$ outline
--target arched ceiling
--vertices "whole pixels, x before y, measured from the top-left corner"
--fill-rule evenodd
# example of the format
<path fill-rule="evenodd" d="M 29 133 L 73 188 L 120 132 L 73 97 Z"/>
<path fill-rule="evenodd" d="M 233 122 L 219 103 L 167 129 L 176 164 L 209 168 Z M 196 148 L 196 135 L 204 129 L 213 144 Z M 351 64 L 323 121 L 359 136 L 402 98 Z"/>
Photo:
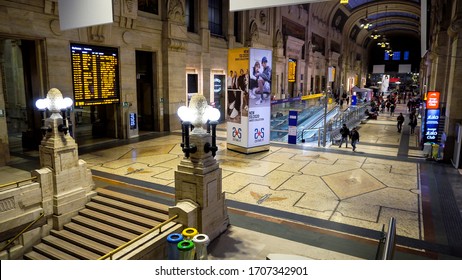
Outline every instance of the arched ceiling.
<path fill-rule="evenodd" d="M 345 5 L 339 5 L 336 7 L 348 17 L 343 26 L 342 34 L 347 34 L 359 44 L 365 47 L 375 40 L 370 40 L 370 35 L 374 32 L 384 35 L 390 38 L 396 35 L 406 35 L 413 39 L 420 39 L 420 0 L 349 0 L 349 3 Z M 368 29 L 364 29 L 360 27 L 360 21 L 365 19 L 373 25 Z M 335 17 L 332 17 L 332 26 L 334 26 Z"/>

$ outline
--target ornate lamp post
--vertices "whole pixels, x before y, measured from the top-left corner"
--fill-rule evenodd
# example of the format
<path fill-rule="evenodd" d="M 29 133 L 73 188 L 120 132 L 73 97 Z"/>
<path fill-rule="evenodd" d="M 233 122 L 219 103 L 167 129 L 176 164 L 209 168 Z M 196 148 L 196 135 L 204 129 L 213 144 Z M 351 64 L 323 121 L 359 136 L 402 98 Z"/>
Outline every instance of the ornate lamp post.
<path fill-rule="evenodd" d="M 175 173 L 175 206 L 170 208 L 169 216 L 178 215 L 179 222 L 188 227 L 196 228 L 199 232 L 207 235 L 212 240 L 225 231 L 229 223 L 227 211 L 225 204 L 225 195 L 222 191 L 222 170 L 214 157 L 218 149 L 216 143 L 216 128 L 220 115 L 220 111 L 208 105 L 204 96 L 197 94 L 191 97 L 190 107 L 183 106 L 178 109 L 178 114 L 182 122 L 182 149 L 184 156 Z M 207 125 L 207 131 L 202 127 Z"/>

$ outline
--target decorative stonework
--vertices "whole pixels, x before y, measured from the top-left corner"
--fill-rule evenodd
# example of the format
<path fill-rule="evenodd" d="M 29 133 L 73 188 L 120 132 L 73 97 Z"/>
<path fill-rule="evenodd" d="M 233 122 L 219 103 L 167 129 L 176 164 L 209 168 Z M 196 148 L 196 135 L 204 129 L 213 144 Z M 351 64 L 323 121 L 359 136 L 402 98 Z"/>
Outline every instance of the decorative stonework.
<path fill-rule="evenodd" d="M 57 15 L 59 14 L 58 7 L 58 0 L 45 0 L 44 3 L 44 13 L 46 14 Z"/>
<path fill-rule="evenodd" d="M 0 212 L 5 212 L 11 210 L 15 208 L 15 202 L 14 197 L 8 197 L 10 198 L 6 198 L 0 201 Z"/>
<path fill-rule="evenodd" d="M 251 45 L 259 41 L 259 35 L 258 26 L 255 20 L 254 20 L 250 23 L 249 30 L 250 30 L 248 40 L 249 44 L 247 45 Z"/>
<path fill-rule="evenodd" d="M 98 26 L 92 26 L 87 28 L 88 35 L 89 41 L 100 42 L 104 42 L 105 38 L 104 33 L 104 26 L 100 25 L 96 25 Z"/>
<path fill-rule="evenodd" d="M 170 38 L 169 40 L 168 38 L 168 47 L 170 50 L 179 51 L 186 51 L 186 42 L 179 40 Z"/>
<path fill-rule="evenodd" d="M 456 37 L 459 33 L 462 27 L 462 18 L 456 17 L 451 23 L 448 29 L 448 35 L 451 37 Z"/>
<path fill-rule="evenodd" d="M 184 10 L 183 1 L 179 0 L 169 0 L 167 5 L 167 18 L 170 20 L 180 22 L 184 22 Z"/>

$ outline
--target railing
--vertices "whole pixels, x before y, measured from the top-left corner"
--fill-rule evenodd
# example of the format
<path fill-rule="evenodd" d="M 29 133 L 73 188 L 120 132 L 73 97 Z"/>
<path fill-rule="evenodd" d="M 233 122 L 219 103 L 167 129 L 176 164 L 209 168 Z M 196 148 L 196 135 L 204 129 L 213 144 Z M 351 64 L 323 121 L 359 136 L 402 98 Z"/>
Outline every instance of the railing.
<path fill-rule="evenodd" d="M 385 225 L 383 225 L 381 234 L 382 234 L 381 238 L 379 239 L 379 243 L 376 254 L 376 259 L 386 260 L 390 260 L 393 259 L 394 255 L 395 248 L 396 228 L 396 219 L 393 217 L 391 217 L 389 222 L 388 231 L 385 235 L 384 229 Z"/>
<path fill-rule="evenodd" d="M 15 185 L 17 186 L 15 187 L 19 187 L 19 184 L 22 183 L 29 181 L 32 181 L 38 178 L 36 177 L 32 177 L 30 178 L 21 180 L 8 183 L 0 185 L 0 189 L 8 186 Z"/>
<path fill-rule="evenodd" d="M 99 260 L 104 260 L 108 258 L 112 260 L 114 255 L 122 250 L 136 242 L 155 231 L 159 228 L 159 234 L 163 233 L 161 227 L 171 222 L 180 216 L 176 215 L 174 215 L 174 216 L 163 222 L 157 225 L 151 229 L 146 232 L 122 245 L 103 256 L 98 259 Z"/>
<path fill-rule="evenodd" d="M 32 226 L 37 222 L 44 216 L 44 212 L 41 212 L 41 214 L 39 216 L 14 237 L 7 242 L 5 246 L 3 246 L 0 250 L 0 252 L 4 250 L 17 239 Z"/>
<path fill-rule="evenodd" d="M 392 218 L 391 216 L 389 224 L 388 231 L 385 242 L 384 249 L 382 256 L 382 260 L 389 260 L 393 259 L 394 255 L 395 247 L 396 227 L 396 220 L 393 216 Z"/>

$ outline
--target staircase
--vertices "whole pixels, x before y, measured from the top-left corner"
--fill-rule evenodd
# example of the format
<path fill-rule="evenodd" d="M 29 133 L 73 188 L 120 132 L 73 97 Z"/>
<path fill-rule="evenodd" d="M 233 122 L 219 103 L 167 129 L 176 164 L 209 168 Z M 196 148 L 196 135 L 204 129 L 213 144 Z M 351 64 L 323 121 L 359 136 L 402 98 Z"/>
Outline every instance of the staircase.
<path fill-rule="evenodd" d="M 91 201 L 61 230 L 51 230 L 50 235 L 43 238 L 41 243 L 33 247 L 32 251 L 24 255 L 24 259 L 31 260 L 95 260 L 142 234 L 168 219 L 168 206 L 151 201 L 113 191 L 103 188 L 98 188 L 96 196 L 92 197 Z M 181 232 L 182 225 L 172 222 L 162 227 L 162 234 L 158 237 L 165 236 L 160 240 L 165 240 L 170 233 Z"/>

